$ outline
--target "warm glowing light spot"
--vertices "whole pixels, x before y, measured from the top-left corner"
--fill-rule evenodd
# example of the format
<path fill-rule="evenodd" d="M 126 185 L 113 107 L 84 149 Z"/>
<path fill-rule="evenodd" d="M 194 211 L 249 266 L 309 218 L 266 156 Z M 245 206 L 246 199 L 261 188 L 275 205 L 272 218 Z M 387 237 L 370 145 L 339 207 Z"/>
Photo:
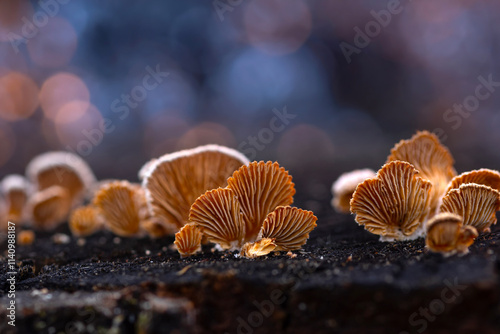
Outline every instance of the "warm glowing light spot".
<path fill-rule="evenodd" d="M 183 135 L 179 140 L 177 144 L 177 149 L 185 149 L 207 144 L 217 144 L 232 147 L 236 146 L 236 141 L 231 131 L 224 126 L 220 124 L 209 122 L 204 122 L 192 128 Z"/>
<path fill-rule="evenodd" d="M 64 105 L 59 109 L 56 117 L 54 122 L 64 124 L 73 122 L 78 121 L 90 108 L 94 107 L 86 101 L 82 101 L 76 100 L 68 103 Z"/>
<path fill-rule="evenodd" d="M 59 109 L 68 103 L 76 100 L 81 101 L 89 101 L 90 95 L 88 88 L 82 80 L 74 74 L 63 72 L 54 75 L 45 81 L 41 88 L 40 95 L 39 97 L 42 109 L 47 117 L 51 119 L 55 119 L 59 112 Z"/>
<path fill-rule="evenodd" d="M 38 87 L 32 79 L 22 73 L 14 72 L 10 72 L 0 78 L 0 117 L 10 121 L 14 121 L 27 118 L 35 111 L 39 104 L 38 97 Z"/>
<path fill-rule="evenodd" d="M 103 126 L 103 119 L 101 114 L 95 106 L 89 105 L 83 113 L 77 112 L 71 116 L 66 116 L 69 114 L 60 114 L 55 120 L 56 132 L 60 142 L 65 145 L 77 150 L 80 155 L 85 156 L 91 153 L 94 147 L 98 146 L 102 141 L 104 137 Z M 78 113 L 80 117 L 73 119 Z M 64 110 L 65 106 L 61 109 Z"/>

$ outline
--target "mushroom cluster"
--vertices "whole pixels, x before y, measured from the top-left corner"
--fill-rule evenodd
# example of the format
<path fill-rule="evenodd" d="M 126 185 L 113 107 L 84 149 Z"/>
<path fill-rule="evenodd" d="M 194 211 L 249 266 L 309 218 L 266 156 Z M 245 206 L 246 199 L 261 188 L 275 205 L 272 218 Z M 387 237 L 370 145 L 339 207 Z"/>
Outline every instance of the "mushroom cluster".
<path fill-rule="evenodd" d="M 244 165 L 237 170 L 227 181 L 227 187 L 209 190 L 195 200 L 189 211 L 189 223 L 182 228 L 176 235 L 175 243 L 181 256 L 189 256 L 201 250 L 201 243 L 202 237 L 206 237 L 208 241 L 217 244 L 221 249 L 234 250 L 240 250 L 240 254 L 245 257 L 252 258 L 268 254 L 273 251 L 289 251 L 298 249 L 307 241 L 309 234 L 316 226 L 317 219 L 311 211 L 307 211 L 291 206 L 295 192 L 294 184 L 291 177 L 286 170 L 277 163 L 260 161 Z"/>
<path fill-rule="evenodd" d="M 334 196 L 333 205 L 340 212 L 346 212 L 346 198 L 350 198 L 350 212 L 354 214 L 356 222 L 372 233 L 380 235 L 381 241 L 407 240 L 426 235 L 426 246 L 432 251 L 448 254 L 457 253 L 465 254 L 479 232 L 489 232 L 491 225 L 496 224 L 496 212 L 500 210 L 500 173 L 494 170 L 486 169 L 475 170 L 458 175 L 453 166 L 455 161 L 448 149 L 441 144 L 436 136 L 426 131 L 419 131 L 411 139 L 400 141 L 391 151 L 384 166 L 372 177 L 367 173 L 356 171 L 344 175 L 335 182 L 332 188 Z M 366 175 L 365 180 L 360 179 Z M 354 187 L 355 182 L 359 183 Z"/>

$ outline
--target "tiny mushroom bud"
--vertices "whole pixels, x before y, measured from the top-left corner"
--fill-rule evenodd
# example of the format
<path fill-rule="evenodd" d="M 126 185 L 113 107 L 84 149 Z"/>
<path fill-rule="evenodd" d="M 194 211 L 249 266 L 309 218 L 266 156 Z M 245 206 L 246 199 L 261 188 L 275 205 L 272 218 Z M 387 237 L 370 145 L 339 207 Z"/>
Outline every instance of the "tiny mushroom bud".
<path fill-rule="evenodd" d="M 95 181 L 95 177 L 92 171 L 86 162 L 78 156 L 70 152 L 59 151 L 55 152 L 48 152 L 35 157 L 28 165 L 26 169 L 26 173 L 29 180 L 34 184 L 37 191 L 41 191 L 53 186 L 59 186 L 67 190 L 69 194 L 72 206 L 78 206 L 83 200 L 87 191 Z"/>
<path fill-rule="evenodd" d="M 351 201 L 351 212 L 356 215 L 356 222 L 370 232 L 381 236 L 382 241 L 404 240 L 413 239 L 419 236 L 426 218 L 429 212 L 430 193 L 432 186 L 431 182 L 420 177 L 418 172 L 409 162 L 395 161 L 386 164 L 379 170 L 375 178 L 366 180 L 358 185 Z"/>
<path fill-rule="evenodd" d="M 200 251 L 201 251 L 201 246 L 202 234 L 200 228 L 193 224 L 187 224 L 177 233 L 175 235 L 175 239 L 174 243 L 176 246 L 178 251 L 181 255 L 181 257 L 185 257 L 190 256 Z"/>
<path fill-rule="evenodd" d="M 233 250 L 242 247 L 245 234 L 245 226 L 243 223 L 243 217 L 239 203 L 233 191 L 227 188 L 219 188 L 207 192 L 196 200 L 193 204 L 190 211 L 189 220 L 202 229 L 204 235 L 212 242 L 217 243 L 224 249 Z"/>
<path fill-rule="evenodd" d="M 468 248 L 474 241 L 478 234 L 475 228 L 471 226 L 463 226 L 463 220 L 461 216 L 447 212 L 438 214 L 426 223 L 426 247 L 434 252 L 440 252 L 449 255 L 456 253 L 464 254 L 468 252 Z"/>
<path fill-rule="evenodd" d="M 260 161 L 251 163 L 247 166 L 243 166 L 239 169 L 227 180 L 229 188 L 233 190 L 240 203 L 244 218 L 245 225 L 245 241 L 253 241 L 257 236 L 267 215 L 271 212 L 278 206 L 287 206 L 292 204 L 295 191 L 294 184 L 291 177 L 286 170 L 277 163 Z"/>
<path fill-rule="evenodd" d="M 340 213 L 350 213 L 350 201 L 355 190 L 358 184 L 362 182 L 367 179 L 375 177 L 376 172 L 370 169 L 361 169 L 348 172 L 343 174 L 333 183 L 331 191 L 332 191 L 333 198 L 331 203 L 335 210 Z"/>
<path fill-rule="evenodd" d="M 398 161 L 406 161 L 413 165 L 415 169 L 419 171 L 421 177 L 432 182 L 432 186 L 430 200 L 430 207 L 429 216 L 434 215 L 439 205 L 440 199 L 444 195 L 450 181 L 456 174 L 454 167 L 454 160 L 451 154 L 447 148 L 441 144 L 437 136 L 427 131 L 418 131 L 411 139 L 399 141 L 391 151 L 391 155 L 387 158 L 387 162 Z"/>
<path fill-rule="evenodd" d="M 500 191 L 500 174 L 497 170 L 484 169 L 480 169 L 463 173 L 453 178 L 450 183 L 445 193 L 446 195 L 450 190 L 459 188 L 463 184 L 471 183 L 488 186 L 496 190 Z"/>
<path fill-rule="evenodd" d="M 250 258 L 254 258 L 266 255 L 275 250 L 277 246 L 275 242 L 275 239 L 271 238 L 264 238 L 260 240 L 253 243 L 249 242 L 243 245 L 240 255 L 244 257 Z"/>
<path fill-rule="evenodd" d="M 30 245 L 34 242 L 35 238 L 35 233 L 31 230 L 22 230 L 24 231 L 20 231 L 17 236 L 17 243 L 20 245 Z"/>
<path fill-rule="evenodd" d="M 177 231 L 172 225 L 163 223 L 160 218 L 152 217 L 141 221 L 140 224 L 140 228 L 146 232 L 150 237 L 155 238 L 160 238 L 169 235 L 174 235 Z"/>
<path fill-rule="evenodd" d="M 286 206 L 287 207 L 282 206 L 277 208 L 266 217 L 257 239 L 268 238 L 274 239 L 274 243 L 278 246 L 273 251 L 287 251 L 299 249 L 306 243 L 310 233 L 317 225 L 316 223 L 317 219 L 311 211 L 306 211 L 298 208 Z"/>
<path fill-rule="evenodd" d="M 500 210 L 500 192 L 488 186 L 470 183 L 460 185 L 459 189 L 451 189 L 443 199 L 440 209 L 441 212 L 449 212 L 457 214 L 463 217 L 463 224 L 472 226 L 476 228 L 478 232 L 490 232 L 490 226 L 497 223 L 496 212 Z"/>
<path fill-rule="evenodd" d="M 138 234 L 140 221 L 145 218 L 143 211 L 145 203 L 144 193 L 139 185 L 132 184 L 127 181 L 115 181 L 104 185 L 97 193 L 92 204 L 99 208 L 104 219 L 105 226 L 117 235 L 126 237 L 130 236 L 134 236 Z"/>
<path fill-rule="evenodd" d="M 84 237 L 92 234 L 101 228 L 103 224 L 103 218 L 99 208 L 93 205 L 86 205 L 88 206 L 83 206 L 76 209 L 71 213 L 69 220 L 69 226 L 71 231 L 74 236 L 80 237 Z"/>
<path fill-rule="evenodd" d="M 164 222 L 173 226 L 177 231 L 188 222 L 189 211 L 192 204 L 197 198 L 208 190 L 223 187 L 227 184 L 227 178 L 239 167 L 249 162 L 247 158 L 237 151 L 226 147 L 215 145 L 207 145 L 191 149 L 168 154 L 149 162 L 141 169 L 140 176 L 143 180 L 142 186 L 146 191 L 146 196 L 150 214 L 155 217 L 161 218 Z"/>
<path fill-rule="evenodd" d="M 28 211 L 31 215 L 30 217 L 35 228 L 43 230 L 52 230 L 65 220 L 70 209 L 71 205 L 71 200 L 70 195 L 67 189 L 59 186 L 52 186 L 36 193 L 31 196 L 27 205 Z"/>
<path fill-rule="evenodd" d="M 1 191 L 6 199 L 7 209 L 7 217 L 9 221 L 18 222 L 22 222 L 24 219 L 25 206 L 26 206 L 30 192 L 30 185 L 26 178 L 20 175 L 7 175 L 2 181 L 0 185 Z"/>

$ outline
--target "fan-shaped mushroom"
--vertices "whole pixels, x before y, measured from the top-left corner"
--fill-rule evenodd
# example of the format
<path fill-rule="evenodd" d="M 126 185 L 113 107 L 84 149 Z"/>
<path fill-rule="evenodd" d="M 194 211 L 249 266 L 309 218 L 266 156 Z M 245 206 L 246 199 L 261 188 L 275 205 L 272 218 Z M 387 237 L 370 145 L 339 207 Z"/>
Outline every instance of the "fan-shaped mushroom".
<path fill-rule="evenodd" d="M 237 151 L 226 147 L 215 145 L 208 145 L 168 154 L 147 163 L 141 171 L 141 177 L 143 177 L 143 186 L 146 191 L 148 206 L 152 216 L 161 218 L 166 223 L 172 225 L 178 230 L 188 222 L 189 210 L 194 201 L 208 190 L 226 186 L 226 179 L 242 165 L 249 163 L 248 159 Z"/>
<path fill-rule="evenodd" d="M 178 251 L 181 255 L 181 257 L 185 257 L 190 256 L 200 251 L 201 251 L 201 246 L 202 234 L 200 229 L 196 225 L 192 224 L 187 224 L 177 233 L 175 235 L 175 239 L 174 243 L 176 246 Z"/>
<path fill-rule="evenodd" d="M 66 219 L 71 206 L 71 199 L 69 191 L 65 188 L 58 186 L 52 186 L 32 195 L 27 203 L 28 211 L 31 216 L 31 220 L 35 228 L 43 230 L 49 230 L 53 229 Z"/>
<path fill-rule="evenodd" d="M 103 224 L 103 218 L 99 208 L 93 205 L 86 205 L 88 206 L 83 206 L 76 209 L 71 213 L 69 220 L 69 227 L 73 235 L 79 237 L 84 237 L 92 234 L 101 228 Z"/>
<path fill-rule="evenodd" d="M 7 175 L 2 181 L 0 185 L 1 191 L 6 201 L 7 207 L 7 220 L 15 222 L 22 222 L 24 218 L 25 207 L 27 203 L 30 192 L 30 185 L 28 181 L 23 176 L 19 175 Z"/>
<path fill-rule="evenodd" d="M 433 186 L 431 190 L 429 215 L 431 216 L 435 214 L 441 198 L 444 194 L 449 183 L 456 174 L 454 167 L 454 160 L 448 149 L 441 144 L 437 136 L 427 131 L 419 131 L 410 140 L 403 140 L 396 144 L 386 162 L 399 161 L 406 161 L 413 165 L 415 169 L 421 173 L 421 177 L 430 180 Z"/>
<path fill-rule="evenodd" d="M 500 174 L 498 171 L 489 169 L 480 169 L 463 173 L 453 178 L 449 184 L 446 190 L 445 194 L 447 194 L 450 190 L 459 188 L 463 184 L 471 183 L 489 186 L 494 189 L 500 191 Z"/>
<path fill-rule="evenodd" d="M 429 212 L 430 193 L 432 186 L 431 182 L 421 178 L 418 171 L 409 163 L 400 161 L 395 161 L 386 164 L 379 170 L 375 178 L 366 180 L 358 185 L 351 201 L 351 212 L 356 215 L 356 222 L 372 233 L 380 235 L 383 241 L 412 239 L 418 237 L 423 223 Z"/>
<path fill-rule="evenodd" d="M 362 182 L 367 179 L 375 177 L 376 172 L 370 169 L 360 169 L 342 174 L 332 185 L 332 192 L 333 198 L 331 203 L 335 210 L 340 213 L 350 213 L 350 201 L 355 190 L 358 184 Z"/>
<path fill-rule="evenodd" d="M 463 184 L 457 189 L 451 189 L 443 199 L 440 209 L 441 212 L 450 212 L 460 215 L 463 219 L 463 224 L 473 226 L 480 232 L 489 232 L 491 225 L 496 224 L 497 220 L 496 216 L 496 212 L 500 210 L 500 192 L 487 186 L 469 183 L 471 184 Z"/>
<path fill-rule="evenodd" d="M 275 250 L 277 246 L 274 239 L 270 238 L 265 238 L 255 242 L 249 242 L 243 245 L 241 252 L 241 256 L 249 258 L 255 258 L 260 256 L 264 256 Z"/>
<path fill-rule="evenodd" d="M 468 248 L 474 241 L 478 234 L 476 230 L 473 226 L 463 226 L 463 220 L 461 216 L 447 212 L 438 214 L 426 223 L 426 244 L 427 248 L 434 252 L 440 252 L 449 255 L 457 252 L 463 254 L 468 253 Z"/>

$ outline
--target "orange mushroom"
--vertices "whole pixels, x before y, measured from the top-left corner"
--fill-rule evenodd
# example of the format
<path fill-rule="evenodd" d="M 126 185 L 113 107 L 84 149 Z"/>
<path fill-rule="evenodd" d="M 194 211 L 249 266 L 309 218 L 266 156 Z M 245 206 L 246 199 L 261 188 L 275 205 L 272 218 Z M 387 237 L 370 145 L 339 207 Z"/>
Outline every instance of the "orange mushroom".
<path fill-rule="evenodd" d="M 65 220 L 71 207 L 71 199 L 69 191 L 67 189 L 60 186 L 51 186 L 33 194 L 28 201 L 27 205 L 31 220 L 35 228 L 43 230 L 52 230 Z"/>
<path fill-rule="evenodd" d="M 196 225 L 192 224 L 187 224 L 177 233 L 175 235 L 175 239 L 174 243 L 176 246 L 178 251 L 181 255 L 181 257 L 185 257 L 193 255 L 196 253 L 201 251 L 202 232 Z"/>
<path fill-rule="evenodd" d="M 500 191 L 500 174 L 498 171 L 489 169 L 480 169 L 463 173 L 453 178 L 447 188 L 444 194 L 447 194 L 450 190 L 459 188 L 463 184 L 471 183 L 488 186 L 496 190 Z"/>
<path fill-rule="evenodd" d="M 500 192 L 488 186 L 469 183 L 460 185 L 458 189 L 452 189 L 444 197 L 440 208 L 440 212 L 449 212 L 457 214 L 463 218 L 463 225 L 469 225 L 475 227 L 478 232 L 490 232 L 490 226 L 496 224 L 497 220 L 496 216 L 496 212 L 500 210 Z"/>
<path fill-rule="evenodd" d="M 19 175 L 7 175 L 2 181 L 0 185 L 1 191 L 6 201 L 7 209 L 7 220 L 14 222 L 22 222 L 25 217 L 25 208 L 27 203 L 31 188 L 29 182 L 23 176 Z"/>
<path fill-rule="evenodd" d="M 88 236 L 94 233 L 100 229 L 103 224 L 103 218 L 99 208 L 93 205 L 86 205 L 88 206 L 83 206 L 76 209 L 71 213 L 69 220 L 69 227 L 73 235 L 79 237 L 83 237 Z"/>
<path fill-rule="evenodd" d="M 449 183 L 456 174 L 454 167 L 454 160 L 448 149 L 441 144 L 437 136 L 427 131 L 419 131 L 410 140 L 403 140 L 396 144 L 386 162 L 399 161 L 406 161 L 413 165 L 415 169 L 419 171 L 422 178 L 427 179 L 432 182 L 429 216 L 434 215 L 439 205 L 441 197 L 444 195 Z"/>
<path fill-rule="evenodd" d="M 473 226 L 463 226 L 463 220 L 461 216 L 447 212 L 438 214 L 426 223 L 426 246 L 430 251 L 443 253 L 446 255 L 450 255 L 455 253 L 464 254 L 468 253 L 468 247 L 473 244 L 474 241 L 478 234 L 476 230 Z"/>
<path fill-rule="evenodd" d="M 418 171 L 409 163 L 401 161 L 395 161 L 386 164 L 379 170 L 375 178 L 366 180 L 358 185 L 351 200 L 351 212 L 356 215 L 355 219 L 358 224 L 364 226 L 369 232 L 379 235 L 382 241 L 404 240 L 413 239 L 421 235 L 424 222 L 429 213 L 429 205 L 432 186 L 431 182 L 420 177 Z"/>
<path fill-rule="evenodd" d="M 240 255 L 247 258 L 254 258 L 267 255 L 268 254 L 275 250 L 277 246 L 274 239 L 270 238 L 265 238 L 255 242 L 249 242 L 243 245 Z"/>
<path fill-rule="evenodd" d="M 340 213 L 350 213 L 350 201 L 354 192 L 356 189 L 357 185 L 367 179 L 375 177 L 376 172 L 370 169 L 360 169 L 342 174 L 332 185 L 332 192 L 333 198 L 331 203 L 335 210 Z"/>
<path fill-rule="evenodd" d="M 172 226 L 176 230 L 182 228 L 188 221 L 190 207 L 197 198 L 208 190 L 226 186 L 226 179 L 239 167 L 249 162 L 247 158 L 237 151 L 226 147 L 215 145 L 207 145 L 188 150 L 185 150 L 165 155 L 157 159 L 148 162 L 140 171 L 140 176 L 143 180 L 143 187 L 146 191 L 147 201 L 151 216 L 159 218 L 165 223 Z"/>

